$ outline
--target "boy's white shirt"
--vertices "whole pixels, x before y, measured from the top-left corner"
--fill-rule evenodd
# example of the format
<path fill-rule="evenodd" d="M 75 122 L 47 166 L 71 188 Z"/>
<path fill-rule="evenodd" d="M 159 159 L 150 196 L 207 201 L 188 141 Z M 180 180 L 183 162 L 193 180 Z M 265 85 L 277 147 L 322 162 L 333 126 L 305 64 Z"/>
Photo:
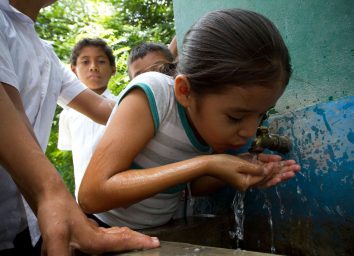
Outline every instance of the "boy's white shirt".
<path fill-rule="evenodd" d="M 45 151 L 49 137 L 53 118 L 58 98 L 62 105 L 66 105 L 81 92 L 86 89 L 71 71 L 66 68 L 60 61 L 49 44 L 39 38 L 34 28 L 34 22 L 28 17 L 9 5 L 9 0 L 0 0 L 0 82 L 8 84 L 16 88 L 20 94 L 26 114 L 43 151 Z M 28 205 L 22 197 L 11 177 L 4 168 L 0 165 L 0 250 L 13 247 L 12 239 L 28 225 L 30 230 L 33 246 L 38 240 L 40 235 L 36 218 Z"/>
<path fill-rule="evenodd" d="M 70 108 L 66 108 L 61 112 L 59 120 L 58 147 L 61 150 L 68 150 L 72 151 L 72 155 L 74 167 L 75 187 L 75 195 L 77 199 L 78 190 L 85 172 L 88 164 L 91 158 L 99 138 L 101 138 L 106 126 L 99 124 L 82 114 Z M 116 100 L 116 96 L 110 93 L 107 88 L 102 94 L 102 96 L 109 99 Z"/>

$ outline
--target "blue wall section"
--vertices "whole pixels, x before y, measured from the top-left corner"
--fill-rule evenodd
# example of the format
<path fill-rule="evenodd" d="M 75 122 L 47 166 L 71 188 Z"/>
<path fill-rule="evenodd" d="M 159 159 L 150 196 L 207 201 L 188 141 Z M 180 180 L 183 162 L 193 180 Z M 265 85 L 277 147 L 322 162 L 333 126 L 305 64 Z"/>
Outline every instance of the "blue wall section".
<path fill-rule="evenodd" d="M 352 239 L 354 235 L 354 143 L 353 139 L 354 125 L 354 96 L 349 96 L 335 101 L 313 105 L 287 114 L 271 118 L 269 125 L 270 129 L 275 133 L 289 136 L 293 142 L 293 150 L 287 157 L 298 161 L 302 167 L 301 173 L 294 179 L 275 188 L 265 191 L 254 190 L 247 194 L 246 204 L 248 216 L 254 224 L 261 215 L 265 219 L 269 218 L 268 213 L 263 207 L 266 198 L 272 203 L 272 216 L 275 228 L 274 235 L 278 242 L 282 240 L 278 246 L 286 252 L 300 251 L 305 255 L 351 255 L 354 251 Z M 252 226 L 244 232 L 255 232 Z M 295 240 L 299 244 L 293 244 Z"/>

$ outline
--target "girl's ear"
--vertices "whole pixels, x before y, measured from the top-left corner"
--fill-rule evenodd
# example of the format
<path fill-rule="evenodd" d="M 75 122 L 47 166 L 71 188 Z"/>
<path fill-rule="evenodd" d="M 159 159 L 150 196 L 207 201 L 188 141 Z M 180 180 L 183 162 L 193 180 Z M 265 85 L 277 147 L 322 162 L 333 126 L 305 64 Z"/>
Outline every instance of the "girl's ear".
<path fill-rule="evenodd" d="M 186 108 L 190 105 L 190 94 L 191 94 L 189 81 L 188 80 L 186 76 L 182 75 L 178 75 L 175 79 L 174 90 L 175 96 L 177 100 L 180 104 Z"/>
<path fill-rule="evenodd" d="M 72 72 L 74 72 L 77 76 L 76 70 L 76 66 L 75 66 L 71 64 L 71 68 Z"/>

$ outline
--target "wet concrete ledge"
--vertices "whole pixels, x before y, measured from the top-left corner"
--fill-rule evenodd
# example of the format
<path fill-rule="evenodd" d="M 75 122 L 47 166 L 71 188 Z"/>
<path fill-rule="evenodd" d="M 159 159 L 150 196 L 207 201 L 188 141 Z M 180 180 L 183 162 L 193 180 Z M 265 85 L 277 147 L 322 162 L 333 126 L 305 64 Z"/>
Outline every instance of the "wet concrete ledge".
<path fill-rule="evenodd" d="M 200 255 L 207 256 L 222 256 L 226 255 L 241 256 L 262 256 L 273 255 L 275 254 L 270 254 L 240 250 L 212 247 L 196 245 L 185 243 L 173 242 L 161 241 L 161 247 L 154 249 L 142 251 L 135 251 L 126 253 L 112 254 L 108 255 L 131 256 L 196 256 Z"/>
<path fill-rule="evenodd" d="M 229 232 L 234 225 L 234 219 L 230 216 L 222 215 L 224 216 L 206 215 L 201 216 L 190 216 L 184 219 L 184 218 L 172 220 L 168 223 L 162 226 L 149 229 L 139 230 L 141 232 L 151 236 L 157 236 L 160 240 L 167 241 L 185 243 L 194 244 L 203 246 L 218 247 L 229 249 L 236 249 L 236 241 L 230 238 Z"/>

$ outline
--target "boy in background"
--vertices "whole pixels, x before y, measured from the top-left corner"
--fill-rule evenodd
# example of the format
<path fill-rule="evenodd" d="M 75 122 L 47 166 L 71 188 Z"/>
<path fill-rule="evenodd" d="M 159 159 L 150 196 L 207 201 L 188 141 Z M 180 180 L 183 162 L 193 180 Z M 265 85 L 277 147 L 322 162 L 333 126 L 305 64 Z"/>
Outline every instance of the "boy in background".
<path fill-rule="evenodd" d="M 106 98 L 114 100 L 116 98 L 107 88 L 110 79 L 115 73 L 116 69 L 114 56 L 112 50 L 105 41 L 99 38 L 84 38 L 75 45 L 72 51 L 70 60 L 71 64 L 71 69 L 83 84 L 92 91 Z M 103 130 L 104 126 L 93 121 L 82 114 L 70 108 L 66 108 L 61 112 L 59 120 L 58 147 L 61 150 L 71 150 L 73 159 L 75 183 L 75 194 L 76 198 L 81 181 L 94 149 L 95 142 L 98 134 Z"/>

